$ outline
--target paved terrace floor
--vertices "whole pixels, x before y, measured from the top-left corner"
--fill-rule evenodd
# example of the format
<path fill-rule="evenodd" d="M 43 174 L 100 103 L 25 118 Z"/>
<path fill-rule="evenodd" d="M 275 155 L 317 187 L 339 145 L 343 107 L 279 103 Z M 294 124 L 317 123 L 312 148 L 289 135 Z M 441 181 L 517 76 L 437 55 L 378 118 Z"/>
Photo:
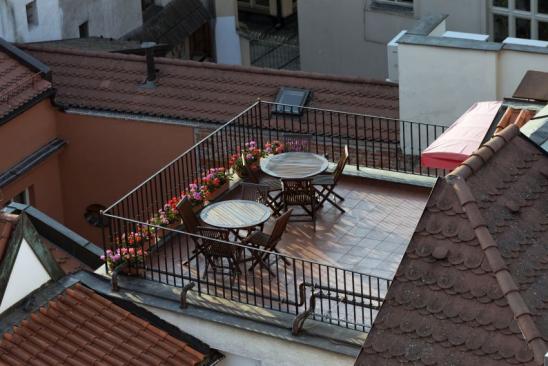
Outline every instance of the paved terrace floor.
<path fill-rule="evenodd" d="M 388 289 L 388 283 L 370 275 L 392 280 L 427 200 L 428 190 L 385 182 L 345 177 L 336 190 L 346 199 L 341 205 L 348 211 L 343 214 L 327 204 L 318 214 L 316 233 L 311 223 L 291 222 L 277 248 L 281 254 L 305 260 L 288 260 L 284 266 L 283 260 L 270 256 L 267 261 L 270 272 L 257 266 L 252 270 L 243 269 L 244 264 L 240 264 L 241 274 L 237 276 L 230 276 L 223 272 L 204 271 L 205 265 L 202 255 L 192 260 L 189 265 L 183 264 L 195 247 L 187 235 L 175 235 L 146 258 L 147 279 L 179 286 L 190 281 L 199 284 L 194 290 L 244 303 L 294 314 L 307 310 L 307 300 L 312 292 L 311 286 L 319 285 L 328 297 L 319 301 L 315 312 L 316 318 L 336 324 L 367 331 L 377 313 L 378 308 Z M 304 295 L 299 295 L 299 287 L 304 284 L 306 291 Z M 264 229 L 269 232 L 273 219 Z M 344 295 L 332 289 L 345 290 Z M 347 301 L 341 301 L 339 296 L 345 296 Z M 365 306 L 353 306 L 357 301 Z"/>
<path fill-rule="evenodd" d="M 316 232 L 312 230 L 312 225 L 307 223 L 289 223 L 287 231 L 278 247 L 282 253 L 340 267 L 346 269 L 389 279 L 393 278 L 421 215 L 428 198 L 429 190 L 415 187 L 354 177 L 344 177 L 335 190 L 346 199 L 341 205 L 347 210 L 344 214 L 328 204 L 319 211 Z"/>

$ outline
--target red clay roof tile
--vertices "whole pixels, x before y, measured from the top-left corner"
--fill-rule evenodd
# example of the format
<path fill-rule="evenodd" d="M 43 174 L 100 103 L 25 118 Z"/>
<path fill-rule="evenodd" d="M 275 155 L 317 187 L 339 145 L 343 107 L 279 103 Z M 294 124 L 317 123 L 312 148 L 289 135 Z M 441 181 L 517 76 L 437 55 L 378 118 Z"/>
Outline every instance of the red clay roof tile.
<path fill-rule="evenodd" d="M 395 84 L 358 78 L 332 76 L 310 73 L 213 64 L 162 58 L 155 59 L 158 70 L 157 88 L 147 89 L 139 87 L 146 77 L 146 66 L 144 56 L 94 52 L 39 46 L 19 46 L 49 66 L 53 75 L 53 84 L 56 89 L 55 102 L 65 108 L 79 108 L 199 121 L 227 122 L 258 99 L 274 100 L 279 88 L 283 86 L 309 89 L 313 92 L 309 106 L 394 118 L 398 118 L 398 89 Z"/>
<path fill-rule="evenodd" d="M 43 78 L 40 74 L 35 72 L 4 51 L 0 49 L 0 120 L 24 105 L 31 100 L 51 88 L 51 83 Z"/>
<path fill-rule="evenodd" d="M 399 365 L 403 362 L 444 365 L 497 365 L 501 364 L 540 365 L 547 350 L 548 328 L 548 208 L 546 204 L 548 192 L 548 178 L 541 174 L 548 162 L 548 158 L 520 134 L 516 125 L 511 125 L 481 148 L 496 151 L 474 174 L 467 165 L 461 165 L 446 178 L 438 180 L 381 309 L 357 361 L 357 365 Z M 448 248 L 448 259 L 433 260 L 427 247 Z M 401 331 L 404 324 L 423 324 L 415 333 Z M 464 214 L 441 210 L 445 207 L 464 207 Z M 425 306 L 411 306 L 402 298 L 415 298 L 414 302 Z M 518 211 L 507 208 L 508 201 L 520 207 Z M 402 355 L 399 348 L 403 344 L 406 352 Z"/>
<path fill-rule="evenodd" d="M 0 362 L 12 365 L 25 364 L 64 364 L 83 365 L 100 364 L 125 365 L 198 365 L 205 359 L 205 355 L 195 350 L 185 343 L 130 313 L 82 285 L 76 284 L 25 320 L 10 333 L 5 333 L 0 344 Z"/>

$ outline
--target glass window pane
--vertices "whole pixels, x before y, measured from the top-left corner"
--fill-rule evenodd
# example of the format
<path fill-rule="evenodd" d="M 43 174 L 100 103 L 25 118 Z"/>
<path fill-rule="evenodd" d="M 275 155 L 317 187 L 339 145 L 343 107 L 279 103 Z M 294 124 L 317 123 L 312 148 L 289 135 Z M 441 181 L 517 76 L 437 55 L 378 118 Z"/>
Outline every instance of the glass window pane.
<path fill-rule="evenodd" d="M 502 42 L 507 36 L 508 38 L 508 17 L 503 15 L 494 14 L 493 17 L 494 37 L 494 41 L 497 42 Z"/>
<path fill-rule="evenodd" d="M 538 10 L 536 10 L 540 13 L 548 14 L 548 0 L 538 0 Z"/>
<path fill-rule="evenodd" d="M 515 0 L 515 7 L 517 10 L 530 11 L 531 9 L 531 7 L 530 0 Z"/>
<path fill-rule="evenodd" d="M 548 41 L 548 22 L 544 22 L 540 21 L 538 23 L 538 36 L 539 40 Z"/>
<path fill-rule="evenodd" d="M 517 38 L 521 38 L 530 39 L 531 37 L 531 20 L 529 19 L 520 18 L 516 18 L 516 36 Z"/>
<path fill-rule="evenodd" d="M 508 8 L 508 0 L 493 0 L 493 6 L 500 7 Z"/>

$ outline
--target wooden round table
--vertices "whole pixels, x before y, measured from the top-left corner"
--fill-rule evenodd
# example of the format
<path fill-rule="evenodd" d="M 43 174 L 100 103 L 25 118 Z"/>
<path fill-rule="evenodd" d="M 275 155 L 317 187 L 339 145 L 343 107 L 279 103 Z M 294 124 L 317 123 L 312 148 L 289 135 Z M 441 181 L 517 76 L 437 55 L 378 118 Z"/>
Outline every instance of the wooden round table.
<path fill-rule="evenodd" d="M 208 205 L 201 211 L 200 216 L 203 222 L 211 226 L 236 231 L 239 229 L 247 229 L 264 224 L 271 217 L 271 210 L 266 206 L 258 202 L 246 200 L 228 200 Z"/>
<path fill-rule="evenodd" d="M 322 173 L 328 168 L 329 163 L 325 157 L 320 155 L 304 152 L 289 152 L 270 156 L 261 160 L 260 165 L 263 172 L 271 176 L 283 179 L 294 179 L 309 178 Z"/>

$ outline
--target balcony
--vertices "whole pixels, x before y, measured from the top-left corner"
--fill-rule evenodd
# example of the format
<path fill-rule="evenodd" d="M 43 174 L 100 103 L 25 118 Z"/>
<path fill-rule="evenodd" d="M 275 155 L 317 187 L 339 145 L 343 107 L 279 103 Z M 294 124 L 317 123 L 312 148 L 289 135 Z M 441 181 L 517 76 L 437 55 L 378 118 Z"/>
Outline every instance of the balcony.
<path fill-rule="evenodd" d="M 135 246 L 146 253 L 137 264 L 133 264 L 134 272 L 145 279 L 229 300 L 296 316 L 293 331 L 296 335 L 304 321 L 317 321 L 368 333 L 416 225 L 428 196 L 428 189 L 363 178 L 361 172 L 372 169 L 412 176 L 435 177 L 445 172 L 430 170 L 420 165 L 419 153 L 443 131 L 443 127 L 341 112 L 304 108 L 297 114 L 290 115 L 275 113 L 281 109 L 277 104 L 259 101 L 216 130 L 107 209 L 103 214 L 111 223 L 105 231 L 105 247 L 114 249 Z M 182 225 L 165 227 L 150 224 L 149 219 L 171 198 L 178 195 L 212 168 L 219 167 L 229 168 L 230 155 L 250 140 L 255 140 L 262 146 L 265 142 L 280 139 L 284 132 L 312 135 L 312 151 L 327 156 L 333 167 L 346 144 L 350 149 L 350 162 L 336 191 L 344 197 L 344 214 L 327 204 L 318 213 L 316 232 L 310 223 L 290 223 L 277 249 L 279 253 L 269 252 L 232 242 L 227 244 L 243 247 L 243 261 L 252 259 L 256 254 L 267 254 L 265 262 L 270 271 L 258 266 L 251 270 L 243 269 L 239 276 L 205 271 L 204 257 L 192 255 L 199 236 L 185 232 Z M 219 199 L 228 200 L 238 196 L 238 182 L 232 182 L 230 191 Z M 140 241 L 126 239 L 136 232 L 149 233 Z M 265 227 L 268 233 L 272 220 Z"/>

